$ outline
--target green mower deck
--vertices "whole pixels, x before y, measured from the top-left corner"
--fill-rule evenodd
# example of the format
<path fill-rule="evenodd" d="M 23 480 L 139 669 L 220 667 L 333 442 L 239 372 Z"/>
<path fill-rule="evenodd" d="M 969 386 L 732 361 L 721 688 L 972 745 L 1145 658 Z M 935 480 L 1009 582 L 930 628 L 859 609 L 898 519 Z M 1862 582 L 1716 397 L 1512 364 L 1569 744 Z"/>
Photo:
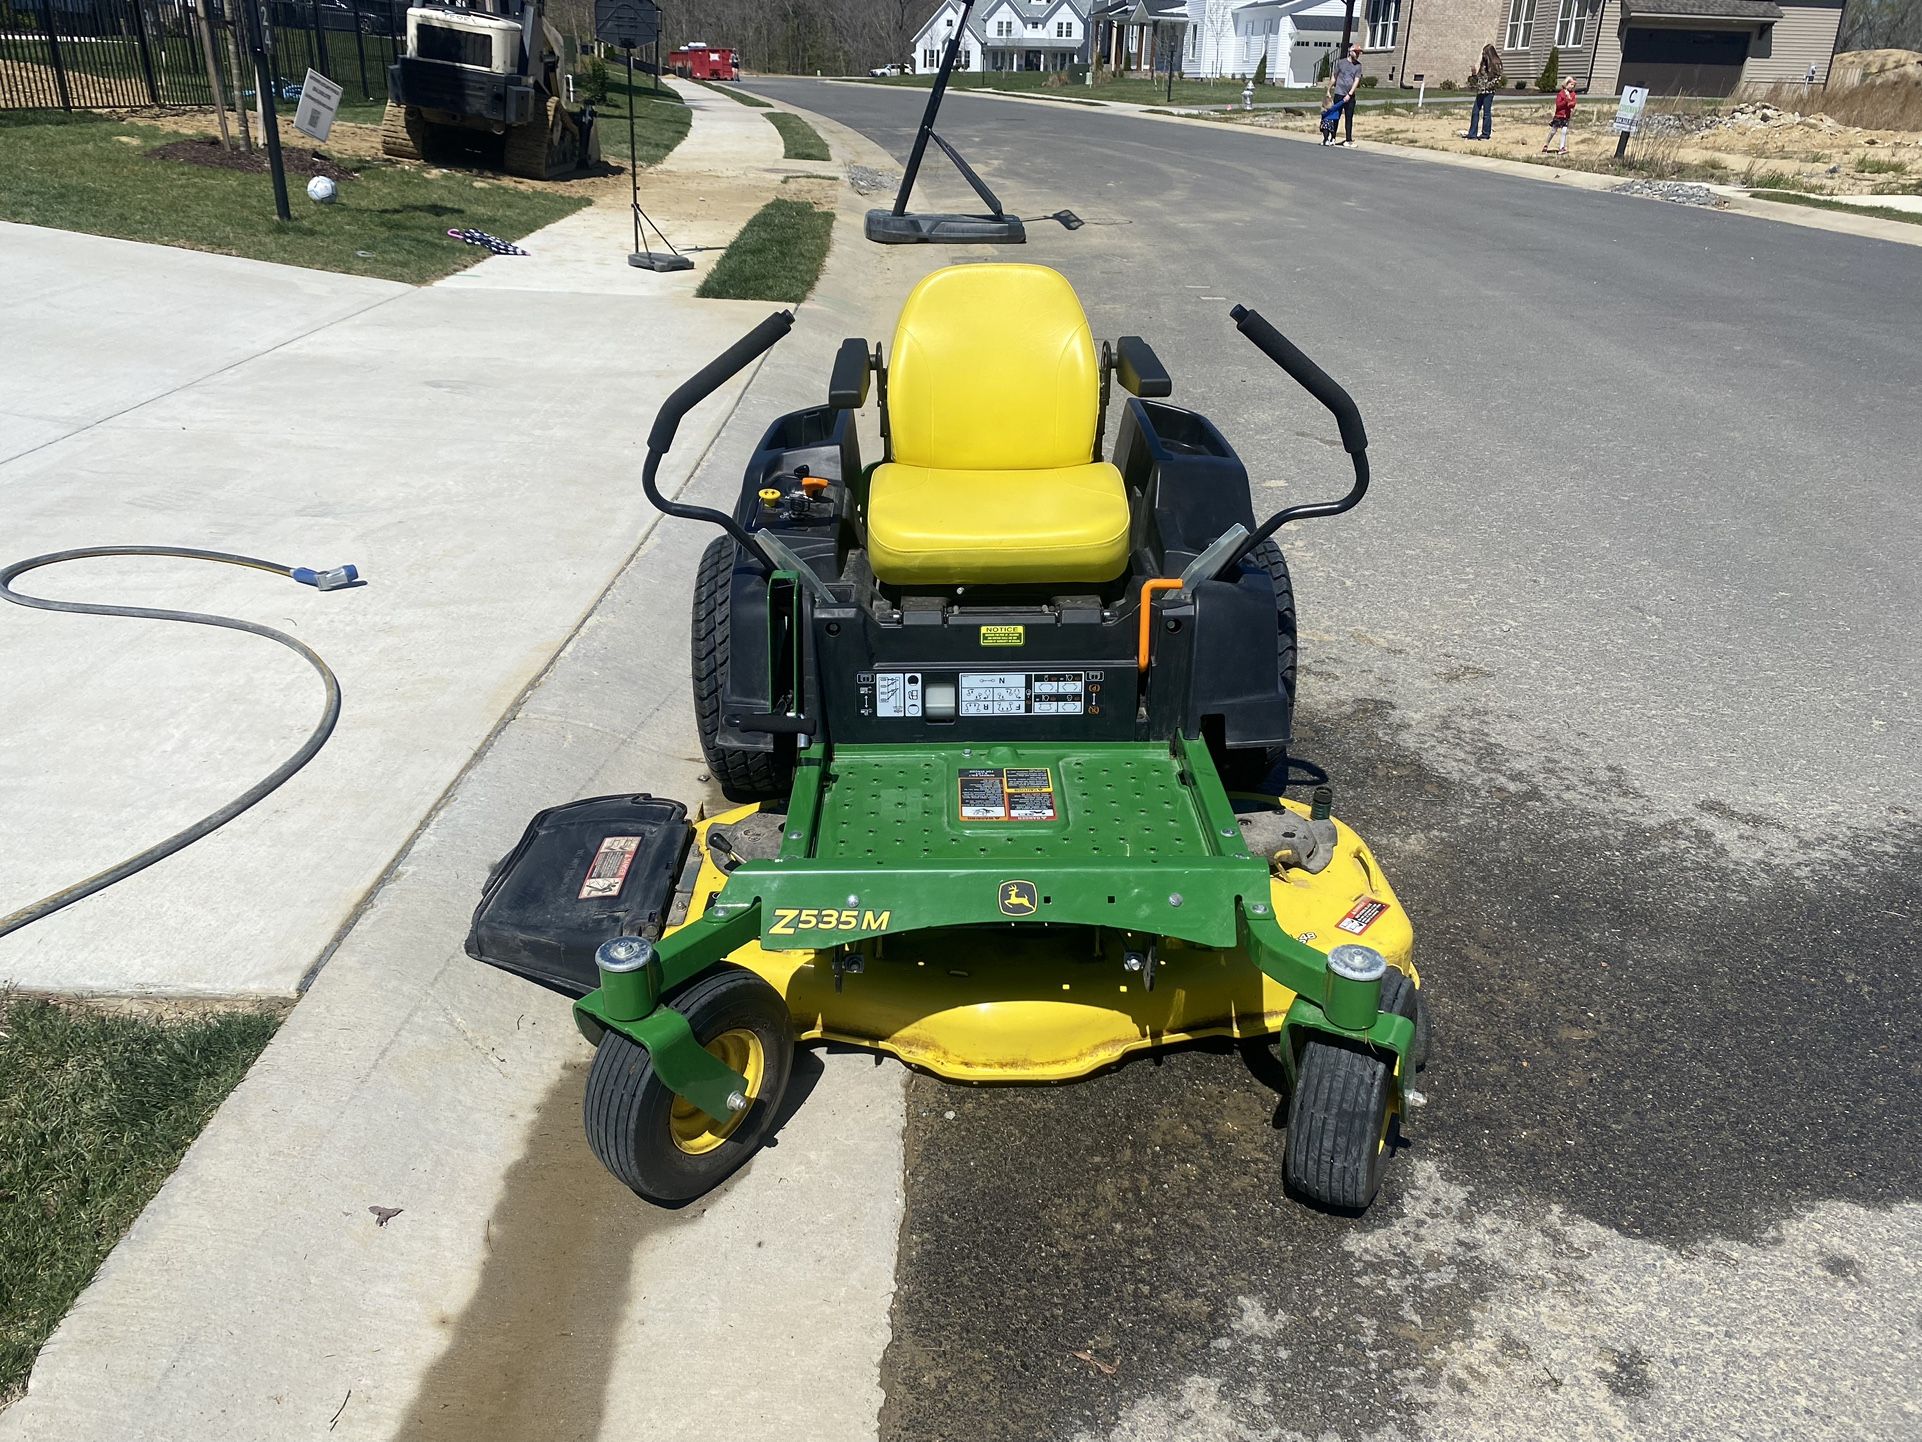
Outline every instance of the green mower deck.
<path fill-rule="evenodd" d="M 753 941 L 770 951 L 831 951 L 902 933 L 977 925 L 1097 928 L 1213 949 L 1241 947 L 1260 970 L 1297 995 L 1285 1029 L 1331 1034 L 1396 1058 L 1397 1087 L 1405 1086 L 1413 1023 L 1378 1007 L 1381 983 L 1342 976 L 1324 954 L 1282 930 L 1271 913 L 1269 864 L 1244 846 L 1232 804 L 1204 747 L 1178 742 L 814 748 L 801 756 L 780 855 L 739 864 L 698 919 L 662 938 L 644 970 L 602 974 L 602 986 L 576 1003 L 577 1018 L 591 1038 L 613 1028 L 646 1048 L 666 1085 L 710 1115 L 720 1117 L 745 1081 L 697 1044 L 682 1017 L 658 1003 L 661 995 Z"/>

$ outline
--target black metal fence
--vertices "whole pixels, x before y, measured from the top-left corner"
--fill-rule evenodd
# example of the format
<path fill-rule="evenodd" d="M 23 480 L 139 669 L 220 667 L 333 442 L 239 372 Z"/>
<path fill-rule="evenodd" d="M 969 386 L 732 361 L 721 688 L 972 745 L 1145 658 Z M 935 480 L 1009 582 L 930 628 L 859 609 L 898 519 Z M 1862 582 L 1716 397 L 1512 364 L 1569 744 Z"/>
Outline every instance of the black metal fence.
<path fill-rule="evenodd" d="M 204 41 L 195 7 L 186 0 L 0 0 L 0 109 L 100 109 L 208 106 L 214 102 L 207 71 L 207 39 L 225 90 L 233 85 L 231 29 L 227 0 L 207 0 L 208 34 Z M 260 0 L 277 92 L 283 100 L 295 96 L 309 67 L 342 84 L 348 101 L 384 101 L 387 68 L 404 42 L 407 0 Z M 240 92 L 251 102 L 256 82 L 242 41 Z"/>

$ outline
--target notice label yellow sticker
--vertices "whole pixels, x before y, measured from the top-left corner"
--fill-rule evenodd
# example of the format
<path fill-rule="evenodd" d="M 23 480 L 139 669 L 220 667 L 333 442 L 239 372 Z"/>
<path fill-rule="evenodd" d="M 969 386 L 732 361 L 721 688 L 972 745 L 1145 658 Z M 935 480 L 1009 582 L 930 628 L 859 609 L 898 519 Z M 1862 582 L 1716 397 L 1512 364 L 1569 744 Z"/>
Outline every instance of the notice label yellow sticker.
<path fill-rule="evenodd" d="M 982 646 L 1021 646 L 1025 644 L 1025 625 L 982 625 L 980 629 L 979 639 Z"/>

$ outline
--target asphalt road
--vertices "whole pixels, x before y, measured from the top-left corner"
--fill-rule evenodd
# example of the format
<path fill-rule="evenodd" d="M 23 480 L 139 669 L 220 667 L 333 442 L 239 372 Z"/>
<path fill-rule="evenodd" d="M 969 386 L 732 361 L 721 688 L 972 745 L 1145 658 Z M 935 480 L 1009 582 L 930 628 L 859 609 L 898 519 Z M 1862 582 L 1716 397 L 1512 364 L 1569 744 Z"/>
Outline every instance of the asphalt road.
<path fill-rule="evenodd" d="M 1039 223 L 1021 259 L 1057 265 L 1076 282 L 1099 335 L 1145 334 L 1176 376 L 1177 398 L 1214 418 L 1276 503 L 1341 492 L 1346 478 L 1331 423 L 1230 328 L 1231 303 L 1255 306 L 1352 388 L 1369 423 L 1377 486 L 1357 513 L 1286 534 L 1305 628 L 1299 750 L 1331 767 L 1341 810 L 1370 837 L 1412 912 L 1439 1035 L 1411 1138 L 1373 1211 L 1359 1222 L 1315 1214 L 1280 1195 L 1281 1115 L 1265 1076 L 1234 1053 L 1185 1052 L 1067 1088 L 971 1090 L 917 1077 L 909 1093 L 908 1186 L 882 1433 L 896 1439 L 1369 1437 L 1898 1437 L 1922 1431 L 1918 1118 L 1917 900 L 1922 503 L 1917 502 L 1922 252 L 1881 242 L 1373 153 L 1341 152 L 1218 128 L 954 96 L 942 128 L 1020 214 L 1072 207 L 1091 223 L 1077 234 Z M 817 81 L 752 86 L 858 128 L 904 158 L 921 97 Z M 923 204 L 968 209 L 960 184 L 936 155 Z"/>

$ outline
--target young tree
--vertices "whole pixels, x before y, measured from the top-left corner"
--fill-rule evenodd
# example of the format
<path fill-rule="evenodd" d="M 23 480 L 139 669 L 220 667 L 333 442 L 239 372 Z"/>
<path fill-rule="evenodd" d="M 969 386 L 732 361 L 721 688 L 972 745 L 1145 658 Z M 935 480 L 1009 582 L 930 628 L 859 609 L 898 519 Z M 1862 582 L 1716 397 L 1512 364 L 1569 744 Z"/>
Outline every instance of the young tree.
<path fill-rule="evenodd" d="M 1268 67 L 1266 50 L 1265 46 L 1256 67 L 1253 77 L 1253 83 L 1257 88 L 1268 84 Z"/>
<path fill-rule="evenodd" d="M 1536 83 L 1536 90 L 1545 93 L 1552 93 L 1559 87 L 1558 51 L 1551 48 L 1544 68 Z"/>

